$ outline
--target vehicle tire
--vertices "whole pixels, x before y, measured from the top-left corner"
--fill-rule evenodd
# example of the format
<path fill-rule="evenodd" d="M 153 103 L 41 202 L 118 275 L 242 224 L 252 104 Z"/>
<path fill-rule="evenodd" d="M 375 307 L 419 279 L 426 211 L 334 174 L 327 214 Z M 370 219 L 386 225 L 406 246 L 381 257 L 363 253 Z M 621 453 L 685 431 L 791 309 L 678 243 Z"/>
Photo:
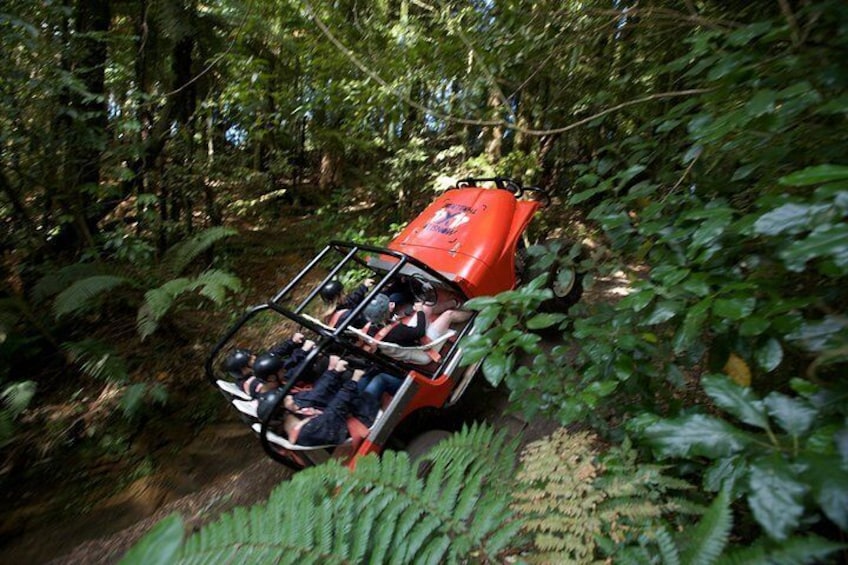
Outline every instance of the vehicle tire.
<path fill-rule="evenodd" d="M 565 312 L 579 301 L 583 293 L 583 283 L 584 273 L 579 271 L 579 267 L 583 253 L 581 249 L 575 247 L 573 242 L 562 239 L 552 239 L 544 242 L 527 251 L 525 280 L 532 280 L 540 275 L 545 274 L 545 287 L 553 291 L 553 298 L 545 302 L 541 306 L 542 311 Z"/>
<path fill-rule="evenodd" d="M 416 468 L 418 477 L 423 478 L 428 474 L 433 462 L 426 457 L 436 445 L 451 436 L 451 432 L 444 430 L 429 430 L 417 436 L 410 441 L 406 447 L 406 451 L 412 463 Z"/>

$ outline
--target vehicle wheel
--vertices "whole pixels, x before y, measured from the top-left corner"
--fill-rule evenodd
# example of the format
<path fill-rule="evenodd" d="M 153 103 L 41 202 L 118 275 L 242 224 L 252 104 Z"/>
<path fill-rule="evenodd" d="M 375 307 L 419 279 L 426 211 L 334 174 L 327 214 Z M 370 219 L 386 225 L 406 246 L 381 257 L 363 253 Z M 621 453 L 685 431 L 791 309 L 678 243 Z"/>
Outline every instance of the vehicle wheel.
<path fill-rule="evenodd" d="M 432 466 L 432 461 L 426 457 L 436 445 L 451 436 L 451 433 L 445 430 L 430 430 L 419 435 L 410 441 L 406 448 L 406 451 L 413 465 L 417 464 L 417 476 L 421 478 L 425 477 L 429 472 Z"/>
<path fill-rule="evenodd" d="M 542 309 L 548 311 L 564 312 L 579 301 L 583 292 L 583 280 L 584 274 L 578 270 L 582 255 L 582 250 L 580 246 L 568 241 L 560 239 L 553 239 L 527 249 L 526 269 L 525 280 L 532 280 L 540 275 L 545 274 L 545 287 L 550 289 L 553 293 L 553 298 L 542 304 Z"/>

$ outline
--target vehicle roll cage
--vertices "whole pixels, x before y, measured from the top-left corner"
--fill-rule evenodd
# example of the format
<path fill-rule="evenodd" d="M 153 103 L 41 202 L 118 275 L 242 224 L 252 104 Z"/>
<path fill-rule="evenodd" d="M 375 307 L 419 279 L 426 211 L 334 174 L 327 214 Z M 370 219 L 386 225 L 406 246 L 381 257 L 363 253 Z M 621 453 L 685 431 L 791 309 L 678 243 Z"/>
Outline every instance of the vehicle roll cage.
<path fill-rule="evenodd" d="M 302 373 L 311 366 L 322 352 L 328 349 L 344 349 L 359 358 L 364 358 L 398 374 L 416 373 L 439 379 L 442 370 L 458 350 L 461 338 L 469 332 L 473 324 L 469 323 L 463 327 L 435 370 L 431 372 L 421 366 L 393 359 L 375 352 L 369 352 L 359 347 L 346 330 L 375 296 L 383 291 L 397 276 L 406 275 L 416 278 L 423 278 L 449 289 L 464 299 L 465 295 L 460 286 L 415 258 L 401 252 L 381 247 L 337 241 L 332 241 L 319 253 L 283 288 L 266 303 L 250 307 L 217 342 L 206 359 L 205 368 L 207 379 L 214 385 L 216 381 L 215 364 L 217 357 L 246 323 L 262 312 L 269 310 L 294 322 L 299 326 L 306 327 L 320 337 L 305 359 L 288 377 L 273 407 L 265 413 L 261 420 L 260 440 L 264 450 L 273 460 L 291 466 L 290 461 L 271 446 L 268 439 L 269 425 L 283 399 L 295 385 Z M 324 285 L 335 278 L 351 262 L 370 270 L 380 277 L 364 298 L 337 327 L 331 327 L 303 313 L 307 306 L 315 300 Z M 292 291 L 333 252 L 344 256 L 294 308 L 284 306 L 292 297 Z M 373 254 L 371 262 L 362 258 L 363 253 Z"/>

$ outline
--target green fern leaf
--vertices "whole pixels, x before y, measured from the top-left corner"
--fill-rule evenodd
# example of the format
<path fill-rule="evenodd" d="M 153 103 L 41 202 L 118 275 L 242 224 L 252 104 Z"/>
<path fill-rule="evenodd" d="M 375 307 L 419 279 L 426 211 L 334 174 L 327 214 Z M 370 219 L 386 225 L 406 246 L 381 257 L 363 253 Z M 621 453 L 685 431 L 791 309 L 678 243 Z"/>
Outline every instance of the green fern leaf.
<path fill-rule="evenodd" d="M 160 522 L 120 560 L 122 565 L 145 565 L 149 563 L 165 563 L 174 562 L 179 553 L 184 530 L 182 519 L 178 515 L 174 514 Z"/>
<path fill-rule="evenodd" d="M 716 562 L 726 546 L 732 525 L 732 515 L 729 504 L 730 497 L 729 490 L 726 488 L 721 490 L 695 529 L 686 531 L 686 547 L 681 559 L 684 563 L 695 565 L 709 565 Z"/>
<path fill-rule="evenodd" d="M 63 347 L 68 354 L 69 359 L 80 367 L 83 373 L 92 378 L 103 381 L 117 383 L 125 383 L 128 378 L 128 373 L 124 359 L 115 353 L 111 347 L 98 340 L 90 338 L 81 341 L 64 343 Z"/>
<path fill-rule="evenodd" d="M 159 321 L 170 309 L 179 294 L 192 289 L 193 281 L 186 278 L 178 278 L 167 282 L 159 288 L 153 289 L 145 293 L 145 301 L 139 309 L 137 316 L 137 330 L 142 340 L 152 334 L 158 326 Z"/>
<path fill-rule="evenodd" d="M 205 271 L 195 280 L 193 286 L 200 288 L 199 293 L 208 298 L 218 305 L 222 304 L 226 296 L 227 291 L 236 292 L 240 291 L 242 287 L 240 279 L 228 272 L 213 269 Z"/>
<path fill-rule="evenodd" d="M 466 495 L 462 487 L 457 493 L 457 500 L 479 499 L 474 515 L 478 525 L 445 512 L 455 505 L 422 496 L 427 490 L 405 454 L 385 453 L 382 459 L 367 457 L 359 461 L 354 471 L 349 471 L 334 461 L 304 470 L 275 490 L 265 505 L 255 507 L 248 512 L 239 509 L 205 527 L 186 542 L 182 552 L 182 562 L 288 563 L 396 562 L 401 563 L 456 563 L 472 555 L 489 555 L 494 562 L 497 550 L 510 542 L 509 533 L 519 531 L 508 507 L 507 492 L 479 488 L 485 481 L 485 469 L 474 462 L 488 458 L 487 445 L 468 446 L 474 454 L 450 460 L 434 459 L 433 470 L 448 483 L 456 482 L 456 476 L 467 479 L 468 487 L 478 492 L 477 496 Z M 468 435 L 456 434 L 458 443 L 467 440 Z M 483 515 L 491 516 L 491 524 L 483 520 Z M 501 441 L 499 434 L 493 438 L 493 444 Z M 466 548 L 465 555 L 457 553 L 458 548 Z"/>
<path fill-rule="evenodd" d="M 169 248 L 164 255 L 162 265 L 165 273 L 169 276 L 175 277 L 181 274 L 191 262 L 217 242 L 224 238 L 237 234 L 237 231 L 231 228 L 217 226 L 209 228 L 198 233 L 188 239 L 178 243 Z"/>
<path fill-rule="evenodd" d="M 108 267 L 100 263 L 75 263 L 44 275 L 34 285 L 31 295 L 31 300 L 37 305 L 45 303 L 50 298 L 55 296 L 78 281 L 97 276 L 114 274 Z"/>
<path fill-rule="evenodd" d="M 121 276 L 109 275 L 99 275 L 76 281 L 56 296 L 53 308 L 54 317 L 58 319 L 69 314 L 77 314 L 93 307 L 93 302 L 95 298 L 116 288 L 131 283 L 130 279 Z"/>
<path fill-rule="evenodd" d="M 36 392 L 36 383 L 33 381 L 22 381 L 7 386 L 0 394 L 0 404 L 4 413 L 8 414 L 11 420 L 17 418 L 29 405 Z"/>
<path fill-rule="evenodd" d="M 655 531 L 654 534 L 662 559 L 663 565 L 680 565 L 681 562 L 679 550 L 672 536 L 664 526 Z"/>

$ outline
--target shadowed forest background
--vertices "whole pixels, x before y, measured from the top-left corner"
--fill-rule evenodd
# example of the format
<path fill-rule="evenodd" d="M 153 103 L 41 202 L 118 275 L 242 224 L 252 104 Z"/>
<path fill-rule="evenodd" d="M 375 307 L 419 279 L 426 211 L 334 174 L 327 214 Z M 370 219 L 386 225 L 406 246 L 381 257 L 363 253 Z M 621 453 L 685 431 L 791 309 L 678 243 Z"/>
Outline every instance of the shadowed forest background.
<path fill-rule="evenodd" d="M 848 317 L 848 142 L 848 6 L 843 0 L 709 1 L 592 1 L 304 0 L 298 1 L 6 0 L 0 8 L 0 193 L 3 281 L 0 303 L 0 479 L 9 516 L 22 502 L 14 493 L 70 484 L 115 482 L 154 472 L 159 462 L 149 454 L 175 426 L 195 431 L 220 418 L 220 397 L 201 380 L 205 354 L 227 325 L 249 305 L 264 301 L 329 238 L 384 243 L 439 192 L 466 176 L 510 176 L 547 189 L 554 197 L 529 234 L 533 240 L 565 239 L 576 247 L 541 250 L 542 260 L 577 261 L 586 289 L 613 276 L 626 283 L 616 300 L 582 301 L 564 316 L 536 314 L 547 292 L 531 287 L 478 303 L 480 334 L 466 346 L 488 382 L 508 392 L 513 410 L 570 426 L 518 454 L 487 430 L 471 429 L 434 456 L 442 477 L 460 477 L 452 496 L 433 497 L 432 515 L 461 516 L 430 529 L 424 512 L 380 533 L 343 523 L 363 511 L 403 514 L 397 501 L 427 482 L 392 454 L 349 473 L 330 466 L 296 476 L 303 502 L 339 504 L 314 520 L 315 532 L 336 532 L 321 544 L 277 519 L 267 531 L 244 526 L 244 516 L 232 515 L 181 545 L 183 525 L 172 519 L 146 547 L 163 559 L 222 556 L 235 547 L 262 546 L 265 560 L 296 547 L 312 558 L 332 546 L 338 559 L 461 560 L 497 561 L 520 554 L 524 559 L 635 562 L 838 562 L 845 559 L 848 524 Z M 400 476 L 392 503 L 373 508 L 375 480 Z M 14 539 L 26 525 L 4 516 L 1 540 Z M 277 492 L 261 513 L 293 504 Z M 396 549 L 415 531 L 422 551 Z M 459 451 L 478 457 L 476 464 L 456 464 Z M 87 510 L 68 502 L 66 517 Z"/>

